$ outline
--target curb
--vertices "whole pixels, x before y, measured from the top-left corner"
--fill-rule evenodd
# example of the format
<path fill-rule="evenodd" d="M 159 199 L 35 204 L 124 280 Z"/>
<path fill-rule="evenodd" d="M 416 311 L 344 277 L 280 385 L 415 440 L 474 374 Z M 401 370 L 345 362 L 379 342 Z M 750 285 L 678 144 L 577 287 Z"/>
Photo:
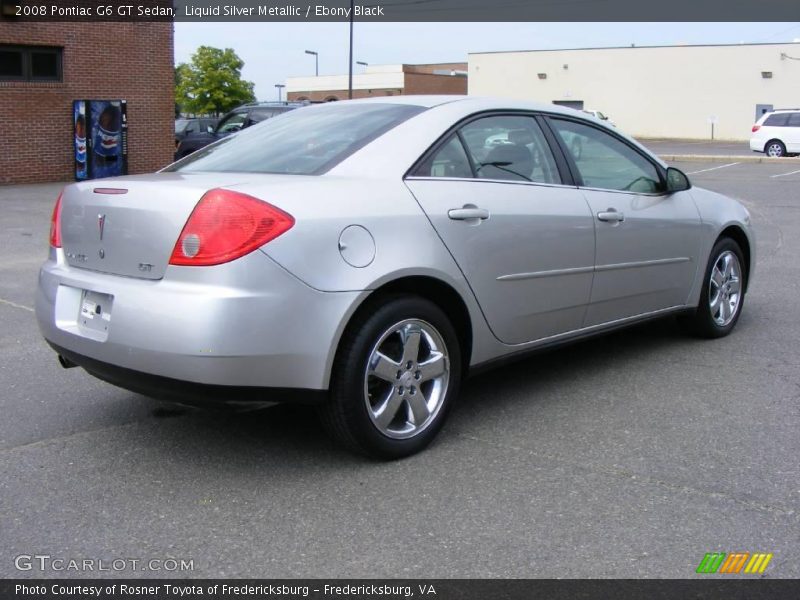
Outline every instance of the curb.
<path fill-rule="evenodd" d="M 800 163 L 797 157 L 783 157 L 777 158 L 762 156 L 736 155 L 706 155 L 674 154 L 659 154 L 658 157 L 667 162 L 700 162 L 723 163 L 760 163 L 783 164 L 796 164 Z"/>

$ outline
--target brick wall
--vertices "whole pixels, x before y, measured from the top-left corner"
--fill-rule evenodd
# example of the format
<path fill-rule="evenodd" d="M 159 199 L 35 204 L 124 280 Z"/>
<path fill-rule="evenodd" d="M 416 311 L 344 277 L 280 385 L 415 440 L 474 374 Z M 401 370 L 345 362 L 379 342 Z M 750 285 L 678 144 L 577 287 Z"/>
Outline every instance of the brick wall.
<path fill-rule="evenodd" d="M 72 101 L 79 99 L 127 99 L 128 135 L 128 165 L 130 174 L 154 171 L 171 162 L 174 151 L 174 122 L 173 25 L 169 23 L 44 23 L 19 22 L 0 18 L 0 44 L 59 46 L 63 48 L 63 81 L 55 83 L 23 82 L 0 82 L 0 184 L 74 180 Z"/>
<path fill-rule="evenodd" d="M 461 95 L 467 94 L 468 81 L 467 77 L 451 76 L 444 76 L 422 73 L 406 73 L 404 94 L 444 94 L 448 95 L 452 94 Z"/>
<path fill-rule="evenodd" d="M 437 75 L 430 73 L 406 70 L 404 77 L 405 83 L 404 88 L 400 89 L 395 88 L 387 89 L 376 88 L 371 90 L 365 89 L 353 89 L 353 99 L 399 95 L 411 95 L 415 94 L 430 95 L 444 94 L 467 95 L 467 77 L 462 77 L 446 75 Z M 314 102 L 323 102 L 331 99 L 342 100 L 348 99 L 348 90 L 330 90 L 306 92 L 289 92 L 286 99 L 290 101 L 305 100 L 310 100 Z"/>
<path fill-rule="evenodd" d="M 323 102 L 331 99 L 344 100 L 348 100 L 348 89 L 336 90 L 305 92 L 289 92 L 286 99 L 290 101 L 303 100 L 310 100 L 313 102 Z M 353 89 L 353 99 L 388 96 L 395 95 L 401 95 L 403 91 L 399 91 L 395 88 L 389 90 L 376 88 L 372 90 L 358 89 Z"/>

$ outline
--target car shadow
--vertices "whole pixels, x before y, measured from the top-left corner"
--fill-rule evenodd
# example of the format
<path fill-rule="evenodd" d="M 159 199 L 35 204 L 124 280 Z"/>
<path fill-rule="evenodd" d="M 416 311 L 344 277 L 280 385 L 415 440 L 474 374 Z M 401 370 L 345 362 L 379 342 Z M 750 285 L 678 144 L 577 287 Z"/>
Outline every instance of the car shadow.
<path fill-rule="evenodd" d="M 245 412 L 216 411 L 162 405 L 154 410 L 154 417 L 175 417 L 162 422 L 172 425 L 179 421 L 184 443 L 198 445 L 197 449 L 183 448 L 187 456 L 214 456 L 213 460 L 203 459 L 206 465 L 217 464 L 229 471 L 235 464 L 247 470 L 253 462 L 283 465 L 282 470 L 314 462 L 315 468 L 330 468 L 381 463 L 347 453 L 329 439 L 318 420 L 313 407 L 287 404 Z M 454 429 L 471 428 L 470 421 L 491 402 L 493 410 L 521 402 L 537 402 L 537 391 L 577 377 L 592 377 L 613 364 L 665 350 L 671 347 L 703 342 L 692 340 L 680 331 L 674 317 L 646 323 L 591 339 L 528 355 L 516 361 L 469 378 L 464 382 L 458 407 L 450 424 Z M 446 444 L 448 426 L 433 448 Z"/>

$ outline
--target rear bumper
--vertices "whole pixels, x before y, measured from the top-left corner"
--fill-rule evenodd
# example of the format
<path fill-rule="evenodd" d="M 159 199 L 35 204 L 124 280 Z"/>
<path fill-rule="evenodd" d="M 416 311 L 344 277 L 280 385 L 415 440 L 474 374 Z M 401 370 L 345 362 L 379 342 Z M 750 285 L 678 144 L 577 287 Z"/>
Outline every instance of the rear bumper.
<path fill-rule="evenodd" d="M 756 152 L 764 152 L 764 142 L 760 139 L 750 138 L 749 144 L 751 151 Z"/>
<path fill-rule="evenodd" d="M 327 390 L 331 365 L 341 332 L 364 292 L 325 293 L 310 288 L 258 250 L 233 262 L 212 267 L 168 267 L 163 280 L 144 280 L 99 273 L 66 265 L 61 251 L 51 250 L 51 257 L 40 270 L 36 304 L 37 319 L 44 338 L 63 355 L 91 373 L 124 387 L 156 396 L 159 385 L 173 386 L 159 378 L 203 386 L 223 386 L 228 388 L 205 391 L 243 394 L 244 390 L 234 388 L 287 388 L 305 390 Z M 88 330 L 80 321 L 81 300 L 84 290 L 113 297 L 106 331 Z M 137 387 L 137 379 L 156 382 Z"/>
<path fill-rule="evenodd" d="M 69 361 L 82 368 L 95 377 L 119 387 L 157 399 L 197 406 L 207 406 L 226 405 L 231 407 L 286 402 L 315 405 L 324 402 L 327 395 L 326 390 L 318 390 L 295 388 L 266 388 L 242 386 L 204 384 L 188 382 L 150 374 L 121 367 L 78 354 L 49 342 L 54 351 Z"/>

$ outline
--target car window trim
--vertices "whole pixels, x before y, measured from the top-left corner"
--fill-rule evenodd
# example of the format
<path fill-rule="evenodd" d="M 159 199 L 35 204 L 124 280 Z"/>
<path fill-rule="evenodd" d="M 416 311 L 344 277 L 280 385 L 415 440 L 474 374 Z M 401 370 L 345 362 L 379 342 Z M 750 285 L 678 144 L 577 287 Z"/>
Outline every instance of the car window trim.
<path fill-rule="evenodd" d="M 420 179 L 433 179 L 422 175 L 416 175 L 415 171 L 420 168 L 422 164 L 448 142 L 450 136 L 472 122 L 483 118 L 495 116 L 520 116 L 532 118 L 542 130 L 549 149 L 554 158 L 561 182 L 557 184 L 546 184 L 567 187 L 576 187 L 570 171 L 563 171 L 556 152 L 538 120 L 537 116 L 549 114 L 543 111 L 534 111 L 522 109 L 489 109 L 467 115 L 452 125 L 438 138 L 432 143 L 404 174 L 403 179 L 413 178 Z M 465 146 L 468 159 L 472 162 L 470 153 Z M 523 182 L 518 183 L 535 184 L 540 182 Z M 504 180 L 493 180 L 481 179 L 485 181 L 506 181 Z M 477 179 L 476 173 L 473 168 L 473 175 Z M 443 178 L 447 180 L 456 178 Z M 462 138 L 461 143 L 465 145 Z"/>
<path fill-rule="evenodd" d="M 464 182 L 503 184 L 542 187 L 557 188 L 566 188 L 574 190 L 579 188 L 575 185 L 559 183 L 559 184 L 540 182 L 532 182 L 521 180 L 507 180 L 501 179 L 453 177 L 433 176 L 415 175 L 411 175 L 404 178 L 405 181 L 425 181 Z"/>
<path fill-rule="evenodd" d="M 550 114 L 546 116 L 547 124 L 566 159 L 570 166 L 576 186 L 581 189 L 648 196 L 660 196 L 669 195 L 666 179 L 666 169 L 646 153 L 615 132 L 593 123 L 570 115 Z M 606 188 L 589 187 L 585 184 L 576 163 L 563 140 L 556 130 L 554 125 L 549 120 L 561 120 L 575 122 L 600 131 L 619 141 L 654 166 L 659 177 L 661 190 L 657 192 L 635 192 L 627 190 L 617 190 Z"/>

